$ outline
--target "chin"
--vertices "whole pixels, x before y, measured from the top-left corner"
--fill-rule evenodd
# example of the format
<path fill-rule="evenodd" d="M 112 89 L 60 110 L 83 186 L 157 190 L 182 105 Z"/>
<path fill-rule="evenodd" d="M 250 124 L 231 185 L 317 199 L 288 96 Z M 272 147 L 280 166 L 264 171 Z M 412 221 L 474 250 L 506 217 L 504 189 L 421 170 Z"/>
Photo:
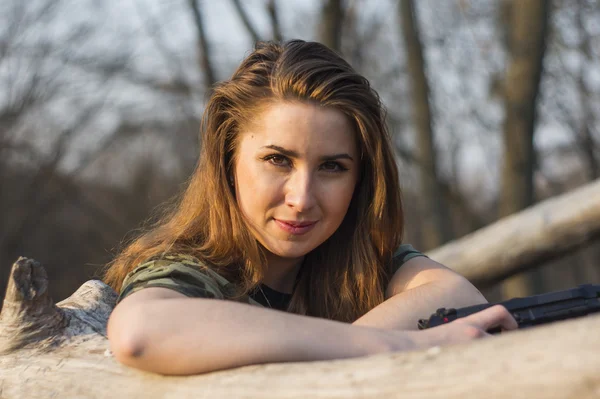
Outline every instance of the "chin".
<path fill-rule="evenodd" d="M 300 247 L 292 248 L 294 247 L 282 248 L 278 248 L 275 250 L 269 250 L 274 254 L 280 257 L 287 258 L 297 258 L 302 257 L 306 255 L 310 252 L 317 247 L 309 246 L 304 246 Z"/>

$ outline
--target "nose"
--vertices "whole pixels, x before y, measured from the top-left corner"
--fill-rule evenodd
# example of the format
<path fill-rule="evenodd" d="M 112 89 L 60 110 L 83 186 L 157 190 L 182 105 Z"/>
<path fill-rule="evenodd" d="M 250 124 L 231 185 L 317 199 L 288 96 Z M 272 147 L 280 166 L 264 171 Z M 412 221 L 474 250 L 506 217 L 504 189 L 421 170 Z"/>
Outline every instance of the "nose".
<path fill-rule="evenodd" d="M 311 209 L 316 203 L 316 199 L 313 186 L 312 178 L 309 172 L 305 171 L 297 171 L 291 175 L 286 185 L 285 200 L 285 204 L 299 212 L 304 212 Z"/>

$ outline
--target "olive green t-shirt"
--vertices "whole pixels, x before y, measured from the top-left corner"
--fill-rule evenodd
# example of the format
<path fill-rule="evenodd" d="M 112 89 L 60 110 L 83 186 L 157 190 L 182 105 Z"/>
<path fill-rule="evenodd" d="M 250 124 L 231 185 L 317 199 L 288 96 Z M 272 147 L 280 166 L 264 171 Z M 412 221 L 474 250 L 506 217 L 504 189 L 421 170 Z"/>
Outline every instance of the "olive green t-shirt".
<path fill-rule="evenodd" d="M 129 295 L 142 289 L 150 287 L 158 287 L 171 289 L 190 297 L 197 297 L 217 299 L 230 299 L 235 292 L 235 286 L 216 272 L 203 264 L 200 260 L 190 255 L 182 254 L 172 254 L 149 260 L 139 265 L 127 275 L 123 282 L 118 300 L 119 302 Z M 262 284 L 260 290 L 238 299 L 241 302 L 259 306 L 267 306 L 282 310 L 286 309 L 292 295 L 278 292 Z M 400 246 L 393 256 L 392 260 L 394 273 L 406 262 L 412 258 L 425 255 L 416 250 L 411 245 L 405 244 Z"/>

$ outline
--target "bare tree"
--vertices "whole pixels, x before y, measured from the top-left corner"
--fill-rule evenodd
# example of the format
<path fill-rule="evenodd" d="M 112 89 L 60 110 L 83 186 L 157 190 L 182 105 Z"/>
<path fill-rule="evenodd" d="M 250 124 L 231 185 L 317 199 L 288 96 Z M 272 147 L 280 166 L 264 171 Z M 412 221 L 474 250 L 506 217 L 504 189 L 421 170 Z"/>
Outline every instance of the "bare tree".
<path fill-rule="evenodd" d="M 321 42 L 330 48 L 338 52 L 341 50 L 341 45 L 342 29 L 344 18 L 344 9 L 342 0 L 323 0 L 322 9 L 320 30 L 320 38 Z"/>
<path fill-rule="evenodd" d="M 422 229 L 425 247 L 429 249 L 437 247 L 447 241 L 452 237 L 449 213 L 441 184 L 439 180 L 437 170 L 435 142 L 432 126 L 432 115 L 429 102 L 429 87 L 426 75 L 426 66 L 423 54 L 422 45 L 419 35 L 418 21 L 413 0 L 401 0 L 399 10 L 403 37 L 407 55 L 408 70 L 411 83 L 413 118 L 416 127 L 417 139 L 419 151 L 419 166 L 421 178 Z"/>
<path fill-rule="evenodd" d="M 580 51 L 584 61 L 581 64 L 577 83 L 580 94 L 580 102 L 582 109 L 582 119 L 580 125 L 579 143 L 588 169 L 588 176 L 592 181 L 600 177 L 600 163 L 596 156 L 596 152 L 597 146 L 592 133 L 593 113 L 590 103 L 591 98 L 591 94 L 585 81 L 585 76 L 586 68 L 592 64 L 592 51 L 590 35 L 586 31 L 583 21 L 585 17 L 586 8 L 585 1 L 578 0 L 577 27 L 581 36 Z"/>
<path fill-rule="evenodd" d="M 282 41 L 283 37 L 280 24 L 275 0 L 268 0 L 267 5 L 267 10 L 271 23 L 273 38 L 276 41 Z"/>
<path fill-rule="evenodd" d="M 250 35 L 254 43 L 260 40 L 260 36 L 251 21 L 240 1 L 241 0 L 232 0 L 234 6 L 244 25 L 246 29 Z M 273 8 L 274 10 L 274 5 Z"/>
<path fill-rule="evenodd" d="M 533 140 L 536 123 L 536 108 L 540 82 L 542 73 L 548 22 L 549 4 L 544 0 L 511 0 L 509 24 L 509 44 L 510 64 L 508 68 L 504 88 L 505 92 L 504 155 L 504 162 L 502 174 L 502 186 L 500 202 L 500 216 L 504 217 L 532 205 L 534 201 L 533 173 L 535 160 L 535 153 Z M 503 286 L 504 297 L 524 296 L 539 290 L 540 278 L 521 275 L 507 280 Z"/>
<path fill-rule="evenodd" d="M 211 92 L 216 79 L 213 66 L 211 60 L 210 47 L 207 40 L 203 21 L 202 12 L 197 0 L 188 0 L 189 6 L 192 12 L 194 24 L 197 32 L 197 36 L 199 64 L 204 74 L 205 80 L 204 80 L 207 93 Z"/>
<path fill-rule="evenodd" d="M 132 184 L 129 189 L 139 191 L 131 196 L 100 182 L 91 183 L 78 177 L 89 165 L 115 149 L 114 143 L 121 143 L 119 150 L 127 154 L 128 139 L 141 135 L 157 116 L 141 115 L 122 105 L 116 110 L 111 91 L 114 82 L 122 94 L 129 90 L 129 98 L 136 90 L 162 98 L 174 111 L 179 106 L 188 108 L 183 110 L 184 115 L 193 115 L 189 102 L 192 87 L 188 82 L 181 63 L 167 46 L 154 20 L 146 18 L 148 35 L 175 75 L 175 80 L 139 70 L 131 62 L 133 51 L 127 51 L 127 37 L 110 52 L 99 52 L 87 44 L 101 32 L 102 18 L 70 25 L 64 23 L 72 17 L 64 13 L 66 5 L 54 0 L 27 2 L 13 1 L 2 4 L 4 29 L 0 30 L 0 89 L 9 95 L 0 97 L 0 213 L 5 229 L 0 229 L 0 261 L 5 265 L 22 253 L 37 253 L 51 265 L 56 279 L 77 281 L 92 269 L 61 270 L 62 262 L 78 265 L 92 261 L 97 264 L 108 260 L 108 249 L 116 245 L 126 232 L 140 222 L 140 213 L 147 213 L 156 205 L 140 201 L 139 197 L 148 198 L 147 188 Z M 122 119 L 121 125 L 135 126 L 126 132 L 119 128 L 103 133 L 102 140 L 95 124 L 105 112 L 110 112 Z M 77 159 L 73 157 L 73 150 L 79 140 L 100 143 L 79 151 Z M 54 23 L 69 27 L 55 36 L 44 32 L 54 32 Z M 170 133 L 182 128 L 177 121 L 161 131 Z M 4 289 L 5 268 L 0 268 L 0 291 Z M 160 174 L 152 170 L 148 176 L 158 182 Z M 44 133 L 43 145 L 38 144 L 39 131 Z M 120 174 L 124 171 L 107 170 L 106 174 Z M 177 184 L 163 184 L 164 191 Z M 65 169 L 65 161 L 70 158 L 70 169 Z M 197 122 L 193 135 L 196 142 Z M 191 117 L 175 119 L 189 121 Z M 184 158 L 179 151 L 177 159 Z"/>

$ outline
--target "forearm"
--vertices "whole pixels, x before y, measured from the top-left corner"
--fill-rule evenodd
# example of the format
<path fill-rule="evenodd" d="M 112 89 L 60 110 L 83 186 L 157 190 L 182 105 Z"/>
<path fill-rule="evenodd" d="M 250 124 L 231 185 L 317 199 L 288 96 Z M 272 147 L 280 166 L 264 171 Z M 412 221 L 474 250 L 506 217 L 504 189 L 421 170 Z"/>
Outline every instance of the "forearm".
<path fill-rule="evenodd" d="M 322 319 L 295 315 L 228 301 L 184 298 L 148 301 L 137 308 L 130 308 L 128 312 L 111 316 L 111 324 L 130 323 L 134 332 L 120 336 L 109 328 L 109 339 L 122 347 L 129 347 L 128 351 L 121 350 L 118 359 L 127 365 L 163 374 L 196 374 L 253 364 L 278 362 L 337 359 L 361 356 L 387 351 L 387 347 L 373 338 L 375 329 Z M 406 350 L 414 348 L 413 343 L 407 336 L 404 342 L 395 343 Z M 123 343 L 125 339 L 133 342 Z"/>
<path fill-rule="evenodd" d="M 357 325 L 400 330 L 416 330 L 419 319 L 427 318 L 439 308 L 458 308 L 487 302 L 484 296 L 467 280 L 462 277 L 449 280 L 426 283 L 393 296 L 358 319 L 352 324 Z"/>

